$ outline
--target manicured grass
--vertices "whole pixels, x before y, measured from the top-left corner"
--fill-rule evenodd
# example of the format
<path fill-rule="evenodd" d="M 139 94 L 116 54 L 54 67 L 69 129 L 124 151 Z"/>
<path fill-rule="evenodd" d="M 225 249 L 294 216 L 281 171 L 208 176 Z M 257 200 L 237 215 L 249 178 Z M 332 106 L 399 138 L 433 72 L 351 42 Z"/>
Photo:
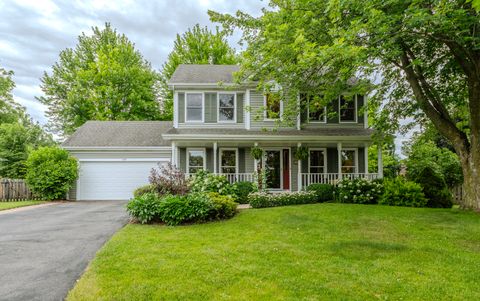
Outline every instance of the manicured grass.
<path fill-rule="evenodd" d="M 103 247 L 76 286 L 69 294 L 67 300 L 329 300 L 480 300 L 480 215 L 456 210 L 337 204 L 315 204 L 243 211 L 232 220 L 207 224 L 175 227 L 156 225 L 129 225 L 120 231 Z"/>
<path fill-rule="evenodd" d="M 28 206 L 40 204 L 44 203 L 46 202 L 40 201 L 17 201 L 13 202 L 0 202 L 0 211 L 3 210 L 15 208 Z"/>

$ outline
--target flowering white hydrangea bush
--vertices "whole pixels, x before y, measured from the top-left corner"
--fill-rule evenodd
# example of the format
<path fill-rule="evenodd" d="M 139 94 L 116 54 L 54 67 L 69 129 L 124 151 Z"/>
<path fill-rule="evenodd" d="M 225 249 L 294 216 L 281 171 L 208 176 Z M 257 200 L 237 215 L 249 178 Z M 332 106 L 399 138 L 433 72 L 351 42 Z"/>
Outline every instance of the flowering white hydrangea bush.
<path fill-rule="evenodd" d="M 190 188 L 191 192 L 216 192 L 222 195 L 235 195 L 234 190 L 232 186 L 228 181 L 225 176 L 219 175 L 215 175 L 208 172 L 209 171 L 199 170 L 191 179 L 190 184 Z"/>
<path fill-rule="evenodd" d="M 250 205 L 254 208 L 260 208 L 282 206 L 289 205 L 302 204 L 317 203 L 317 194 L 313 192 L 308 192 L 302 191 L 300 192 L 289 192 L 273 193 L 261 192 L 251 193 L 248 198 Z"/>
<path fill-rule="evenodd" d="M 381 184 L 371 181 L 364 179 L 359 178 L 351 180 L 349 179 L 344 179 L 338 183 L 338 201 L 344 203 L 372 204 L 376 204 L 381 196 L 383 192 L 383 188 Z"/>

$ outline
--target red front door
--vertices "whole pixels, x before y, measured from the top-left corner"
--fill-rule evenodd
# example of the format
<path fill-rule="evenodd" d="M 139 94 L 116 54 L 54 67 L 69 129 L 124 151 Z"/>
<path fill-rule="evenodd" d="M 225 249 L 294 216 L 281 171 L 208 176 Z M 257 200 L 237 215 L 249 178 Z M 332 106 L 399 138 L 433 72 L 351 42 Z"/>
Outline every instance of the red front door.
<path fill-rule="evenodd" d="M 290 168 L 290 162 L 289 149 L 283 149 L 283 189 L 285 190 L 289 190 L 290 188 L 290 171 L 289 166 Z"/>

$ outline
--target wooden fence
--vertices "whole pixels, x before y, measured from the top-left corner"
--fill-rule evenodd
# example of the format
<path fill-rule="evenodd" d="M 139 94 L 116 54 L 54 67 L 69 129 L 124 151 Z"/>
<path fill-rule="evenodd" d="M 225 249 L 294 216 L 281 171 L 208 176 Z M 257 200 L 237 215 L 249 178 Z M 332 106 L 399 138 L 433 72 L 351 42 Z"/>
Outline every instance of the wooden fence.
<path fill-rule="evenodd" d="M 0 201 L 18 201 L 38 199 L 33 194 L 28 188 L 24 180 L 16 179 L 0 179 Z"/>

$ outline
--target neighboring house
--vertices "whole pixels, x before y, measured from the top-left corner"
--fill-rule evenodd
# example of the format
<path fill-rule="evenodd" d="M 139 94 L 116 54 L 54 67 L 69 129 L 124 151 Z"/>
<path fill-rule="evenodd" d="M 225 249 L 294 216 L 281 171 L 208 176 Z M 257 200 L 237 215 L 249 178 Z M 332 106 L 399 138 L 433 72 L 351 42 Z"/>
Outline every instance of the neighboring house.
<path fill-rule="evenodd" d="M 172 76 L 169 85 L 174 93 L 174 122 L 139 122 L 91 121 L 82 126 L 62 145 L 80 160 L 80 177 L 70 195 L 71 199 L 127 199 L 131 197 L 133 189 L 147 182 L 150 169 L 158 163 L 171 162 L 186 173 L 191 174 L 201 169 L 225 175 L 230 182 L 241 181 L 253 181 L 256 163 L 249 151 L 256 145 L 264 150 L 264 158 L 259 162 L 267 171 L 267 186 L 271 191 L 300 190 L 312 183 L 330 183 L 344 177 L 363 177 L 371 179 L 382 176 L 381 151 L 379 155 L 379 173 L 368 174 L 368 155 L 367 148 L 371 143 L 372 130 L 368 128 L 366 111 L 361 108 L 366 105 L 366 99 L 358 94 L 353 102 L 347 102 L 340 97 L 324 110 L 309 113 L 307 108 L 301 112 L 291 127 L 279 126 L 277 120 L 282 117 L 283 105 L 281 100 L 256 90 L 255 84 L 245 85 L 234 85 L 232 73 L 239 69 L 234 65 L 180 65 Z M 300 145 L 309 149 L 309 159 L 302 161 L 296 161 L 293 154 Z"/>

